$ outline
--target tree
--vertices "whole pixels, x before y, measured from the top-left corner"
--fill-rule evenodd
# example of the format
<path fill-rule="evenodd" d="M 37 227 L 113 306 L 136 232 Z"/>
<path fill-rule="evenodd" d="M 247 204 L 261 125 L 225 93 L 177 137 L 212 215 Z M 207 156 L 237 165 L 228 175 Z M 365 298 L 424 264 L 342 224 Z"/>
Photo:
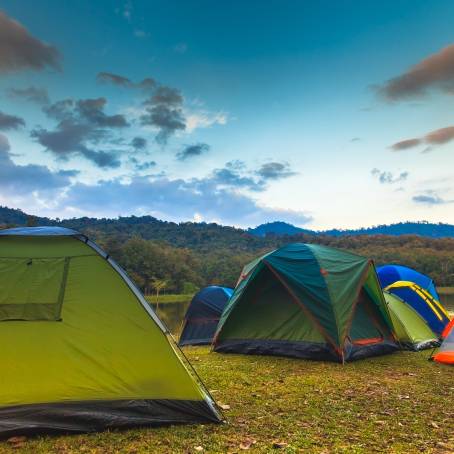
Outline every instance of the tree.
<path fill-rule="evenodd" d="M 162 279 L 160 279 L 153 277 L 152 280 L 152 286 L 156 293 L 156 309 L 158 309 L 159 305 L 159 297 L 160 291 L 165 289 L 167 285 L 167 281 Z"/>
<path fill-rule="evenodd" d="M 33 216 L 31 215 L 27 217 L 26 226 L 29 227 L 34 227 L 38 225 L 38 220 L 36 216 Z"/>

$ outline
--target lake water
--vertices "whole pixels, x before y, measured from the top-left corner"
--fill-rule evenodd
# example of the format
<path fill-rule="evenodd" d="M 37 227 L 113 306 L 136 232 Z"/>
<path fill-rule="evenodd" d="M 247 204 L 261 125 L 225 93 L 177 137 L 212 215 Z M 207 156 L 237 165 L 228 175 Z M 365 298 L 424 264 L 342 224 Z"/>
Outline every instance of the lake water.
<path fill-rule="evenodd" d="M 170 331 L 174 335 L 179 335 L 183 319 L 187 308 L 190 302 L 187 301 L 183 302 L 168 303 L 160 304 L 157 309 L 155 304 L 152 305 L 160 319 L 166 324 Z"/>
<path fill-rule="evenodd" d="M 153 306 L 161 320 L 165 323 L 173 335 L 178 336 L 180 333 L 181 325 L 187 308 L 190 302 L 185 302 L 168 303 L 160 304 L 157 310 L 154 303 Z M 440 295 L 441 301 L 447 309 L 449 311 L 454 312 L 454 294 L 449 295 Z"/>

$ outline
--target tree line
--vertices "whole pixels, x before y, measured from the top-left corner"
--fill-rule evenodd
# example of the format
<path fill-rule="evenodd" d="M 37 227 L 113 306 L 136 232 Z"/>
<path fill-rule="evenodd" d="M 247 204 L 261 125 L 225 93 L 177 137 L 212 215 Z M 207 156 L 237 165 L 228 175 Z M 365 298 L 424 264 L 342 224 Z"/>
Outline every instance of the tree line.
<path fill-rule="evenodd" d="M 439 286 L 454 286 L 454 238 L 433 238 L 414 235 L 347 235 L 337 236 L 306 233 L 284 236 L 269 234 L 261 238 L 240 229 L 215 224 L 186 222 L 178 224 L 159 220 L 150 216 L 137 217 L 131 216 L 114 219 L 79 218 L 63 220 L 42 218 L 29 216 L 19 210 L 0 207 L 0 229 L 20 225 L 57 225 L 74 229 L 83 233 L 101 245 L 128 273 L 145 292 L 151 292 L 159 280 L 165 282 L 165 291 L 171 293 L 192 293 L 195 289 L 212 284 L 234 287 L 243 266 L 258 256 L 291 242 L 316 243 L 347 250 L 374 259 L 376 265 L 395 263 L 406 265 L 431 276 Z"/>
<path fill-rule="evenodd" d="M 377 266 L 388 263 L 404 264 L 431 276 L 439 286 L 454 286 L 454 239 L 427 239 L 415 236 L 400 237 L 380 236 L 340 237 L 340 238 L 299 235 L 298 236 L 267 238 L 265 247 L 245 249 L 222 247 L 213 247 L 210 251 L 206 248 L 187 248 L 173 246 L 164 241 L 148 240 L 135 236 L 121 242 L 116 236 L 99 237 L 98 241 L 125 269 L 145 292 L 151 292 L 154 279 L 165 280 L 167 292 L 188 293 L 204 286 L 213 284 L 234 287 L 243 266 L 262 254 L 290 242 L 316 243 L 347 250 L 374 259 Z"/>

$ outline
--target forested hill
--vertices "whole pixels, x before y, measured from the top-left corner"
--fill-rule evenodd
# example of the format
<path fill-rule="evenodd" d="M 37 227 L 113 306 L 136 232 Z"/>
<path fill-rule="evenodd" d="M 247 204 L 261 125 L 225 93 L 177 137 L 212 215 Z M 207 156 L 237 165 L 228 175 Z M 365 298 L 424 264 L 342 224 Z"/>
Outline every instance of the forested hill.
<path fill-rule="evenodd" d="M 167 291 L 176 292 L 189 291 L 208 284 L 234 285 L 244 265 L 259 255 L 290 242 L 318 243 L 349 250 L 374 259 L 378 265 L 391 262 L 405 264 L 432 276 L 439 286 L 454 285 L 454 238 L 434 238 L 433 234 L 428 236 L 406 235 L 398 226 L 405 226 L 406 223 L 382 227 L 395 228 L 397 233 L 390 235 L 377 235 L 375 228 L 361 230 L 348 235 L 344 230 L 339 234 L 305 231 L 291 235 L 273 234 L 258 236 L 243 230 L 214 224 L 196 223 L 177 223 L 161 221 L 150 216 L 136 217 L 132 216 L 113 219 L 80 218 L 61 221 L 27 215 L 21 211 L 0 207 L 0 228 L 24 225 L 59 225 L 81 231 L 96 241 L 116 259 L 145 291 L 151 291 L 153 280 L 158 279 L 167 281 Z M 416 223 L 423 229 L 439 226 L 454 227 L 441 224 Z"/>

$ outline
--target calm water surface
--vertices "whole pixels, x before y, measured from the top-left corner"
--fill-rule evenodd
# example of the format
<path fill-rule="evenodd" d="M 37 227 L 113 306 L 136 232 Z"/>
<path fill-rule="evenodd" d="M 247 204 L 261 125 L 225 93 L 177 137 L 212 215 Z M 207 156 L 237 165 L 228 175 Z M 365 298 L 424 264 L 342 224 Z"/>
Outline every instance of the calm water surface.
<path fill-rule="evenodd" d="M 175 303 L 170 303 L 160 304 L 156 311 L 155 303 L 153 306 L 161 320 L 166 324 L 173 335 L 178 336 L 180 333 L 181 325 L 189 302 L 177 302 Z M 440 298 L 445 307 L 449 310 L 448 311 L 454 312 L 454 294 L 450 295 L 441 295 Z"/>

